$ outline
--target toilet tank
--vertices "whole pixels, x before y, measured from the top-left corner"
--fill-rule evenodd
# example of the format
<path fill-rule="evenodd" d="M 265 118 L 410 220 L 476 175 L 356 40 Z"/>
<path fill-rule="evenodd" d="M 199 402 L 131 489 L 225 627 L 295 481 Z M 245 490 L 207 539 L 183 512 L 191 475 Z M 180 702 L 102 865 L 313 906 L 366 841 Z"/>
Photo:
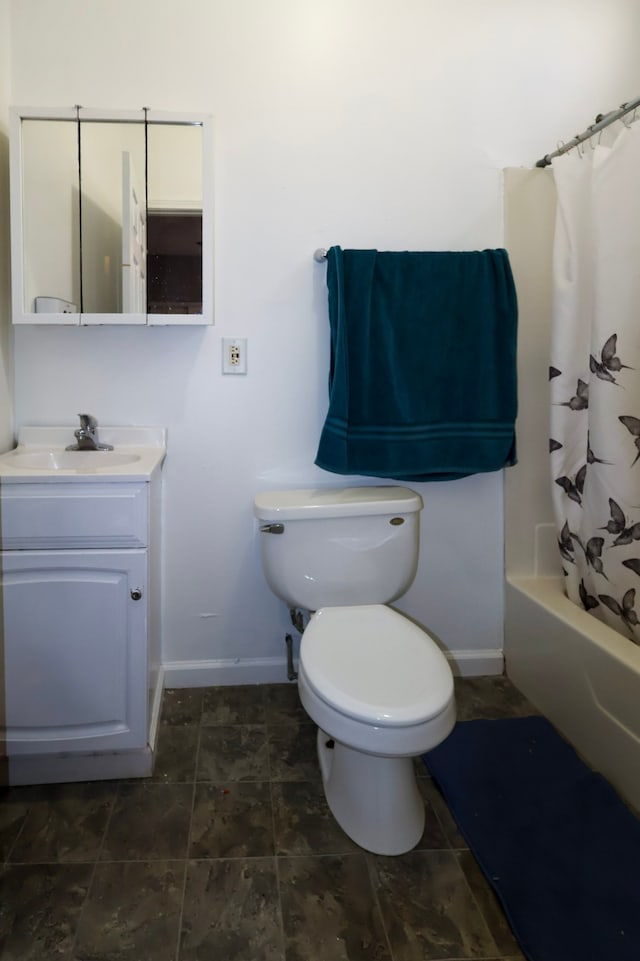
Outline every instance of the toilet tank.
<path fill-rule="evenodd" d="M 313 611 L 325 606 L 344 606 L 391 602 L 406 592 L 415 577 L 419 547 L 419 513 L 423 505 L 421 496 L 407 488 L 395 486 L 362 487 L 269 491 L 256 495 L 253 511 L 259 523 L 261 555 L 266 578 L 273 592 L 291 606 Z"/>

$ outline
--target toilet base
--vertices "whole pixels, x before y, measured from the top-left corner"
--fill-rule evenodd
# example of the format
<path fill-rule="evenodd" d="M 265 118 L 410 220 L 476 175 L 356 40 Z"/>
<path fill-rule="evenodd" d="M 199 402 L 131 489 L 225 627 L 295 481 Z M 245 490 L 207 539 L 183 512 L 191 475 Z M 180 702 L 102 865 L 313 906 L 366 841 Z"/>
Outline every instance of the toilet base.
<path fill-rule="evenodd" d="M 412 757 L 382 757 L 364 753 L 350 748 L 318 729 L 317 743 L 319 760 L 326 799 L 333 816 L 347 835 L 361 847 L 373 853 L 385 855 L 399 855 L 412 849 L 422 837 L 425 820 L 425 805 L 417 784 Z"/>

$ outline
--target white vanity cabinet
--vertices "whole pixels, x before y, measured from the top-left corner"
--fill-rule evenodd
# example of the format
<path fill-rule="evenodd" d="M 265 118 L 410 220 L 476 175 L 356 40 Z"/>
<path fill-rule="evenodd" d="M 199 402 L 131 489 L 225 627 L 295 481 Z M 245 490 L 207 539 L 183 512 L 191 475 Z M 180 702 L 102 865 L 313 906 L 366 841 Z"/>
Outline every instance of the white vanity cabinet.
<path fill-rule="evenodd" d="M 92 474 L 11 483 L 0 471 L 1 583 L 5 701 L 4 735 L 11 784 L 20 784 L 150 775 L 154 734 L 151 715 L 158 712 L 162 689 L 158 638 L 159 570 L 159 513 L 160 469 L 144 480 L 103 478 Z"/>

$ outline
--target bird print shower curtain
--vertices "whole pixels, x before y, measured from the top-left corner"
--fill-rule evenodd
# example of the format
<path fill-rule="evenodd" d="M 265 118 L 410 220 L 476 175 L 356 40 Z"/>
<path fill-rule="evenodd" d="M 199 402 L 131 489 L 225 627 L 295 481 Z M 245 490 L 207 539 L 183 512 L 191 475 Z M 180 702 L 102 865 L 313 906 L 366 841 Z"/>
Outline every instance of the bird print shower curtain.
<path fill-rule="evenodd" d="M 550 376 L 551 404 L 550 453 L 553 497 L 566 590 L 570 599 L 635 643 L 640 645 L 640 122 L 622 128 L 611 146 L 598 145 L 557 157 L 552 163 L 558 198 L 553 257 L 553 320 Z"/>

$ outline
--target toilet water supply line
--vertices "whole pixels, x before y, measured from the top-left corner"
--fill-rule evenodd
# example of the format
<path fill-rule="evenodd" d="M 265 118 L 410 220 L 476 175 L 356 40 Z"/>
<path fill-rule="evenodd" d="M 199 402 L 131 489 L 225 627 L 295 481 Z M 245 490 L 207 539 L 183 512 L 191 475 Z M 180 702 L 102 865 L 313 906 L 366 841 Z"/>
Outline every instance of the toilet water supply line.
<path fill-rule="evenodd" d="M 293 655 L 292 651 L 293 639 L 291 634 L 287 633 L 285 636 L 285 641 L 287 649 L 287 677 L 290 682 L 297 679 L 298 675 L 293 666 Z"/>
<path fill-rule="evenodd" d="M 285 636 L 285 642 L 287 650 L 287 677 L 289 681 L 297 680 L 298 675 L 294 668 L 293 657 L 293 639 L 291 634 L 287 633 Z M 301 636 L 304 631 L 305 627 L 305 613 L 301 610 L 294 608 L 290 608 L 290 616 L 292 624 Z M 308 622 L 308 614 L 306 619 Z"/>

